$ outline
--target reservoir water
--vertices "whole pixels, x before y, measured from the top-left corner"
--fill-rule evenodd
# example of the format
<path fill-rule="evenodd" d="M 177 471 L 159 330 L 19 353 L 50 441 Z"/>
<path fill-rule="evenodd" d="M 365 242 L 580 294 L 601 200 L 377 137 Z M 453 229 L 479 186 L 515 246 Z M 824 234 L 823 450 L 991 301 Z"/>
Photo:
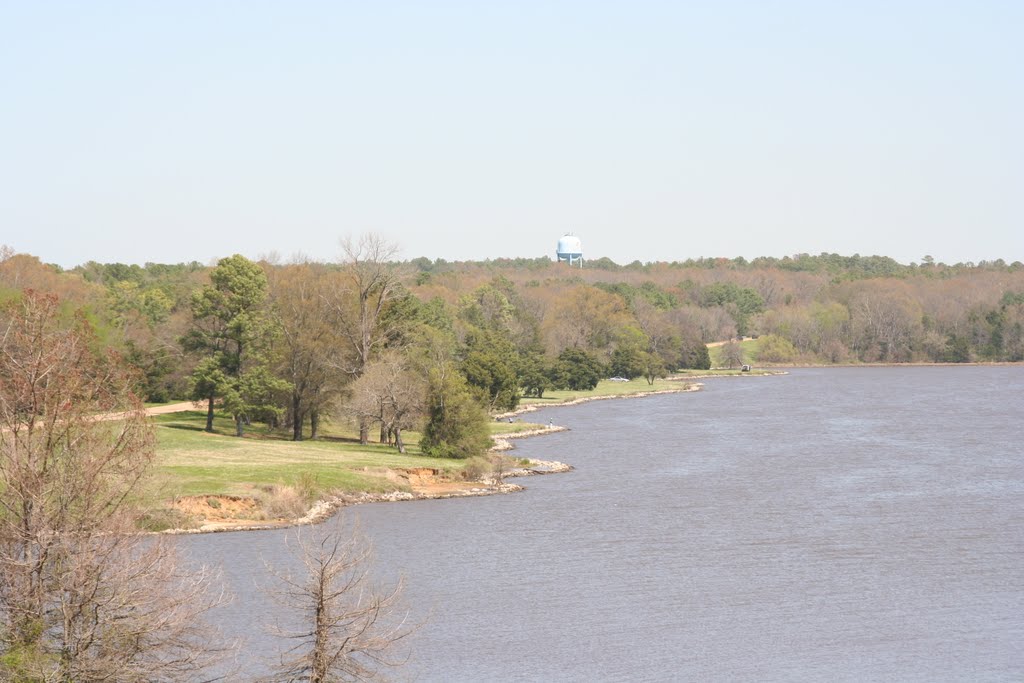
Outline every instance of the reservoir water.
<path fill-rule="evenodd" d="M 517 454 L 569 462 L 578 468 L 570 473 L 525 479 L 526 492 L 503 496 L 360 506 L 349 510 L 376 547 L 376 574 L 386 582 L 405 576 L 405 598 L 415 621 L 426 620 L 410 644 L 410 660 L 393 674 L 403 681 L 1024 681 L 1024 366 L 801 369 L 784 376 L 706 379 L 704 391 L 545 410 L 528 419 L 569 426 L 569 431 L 519 442 Z M 247 637 L 240 681 L 263 671 L 253 652 L 270 653 L 278 644 L 258 627 L 279 609 L 255 587 L 265 582 L 262 562 L 283 563 L 285 531 L 206 535 L 181 539 L 190 554 L 221 565 L 236 599 L 215 616 L 227 633 Z"/>

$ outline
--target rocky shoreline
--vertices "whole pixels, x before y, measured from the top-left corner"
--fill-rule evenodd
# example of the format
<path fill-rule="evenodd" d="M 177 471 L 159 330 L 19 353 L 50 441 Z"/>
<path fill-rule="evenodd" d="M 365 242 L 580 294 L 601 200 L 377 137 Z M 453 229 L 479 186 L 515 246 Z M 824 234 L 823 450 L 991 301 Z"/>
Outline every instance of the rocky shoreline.
<path fill-rule="evenodd" d="M 194 529 L 170 529 L 159 533 L 172 535 L 237 531 L 253 531 L 277 529 L 320 523 L 327 520 L 340 509 L 359 504 L 470 497 L 512 493 L 522 491 L 525 487 L 503 480 L 511 478 L 568 472 L 573 469 L 572 465 L 556 461 L 530 459 L 528 465 L 511 469 L 503 474 L 500 480 L 484 480 L 469 483 L 467 487 L 434 492 L 414 491 L 394 491 L 383 493 L 372 493 L 366 492 L 341 494 L 328 499 L 316 501 L 302 518 L 258 522 L 232 521 L 208 522 Z M 565 427 L 555 427 L 550 429 L 532 430 L 530 434 L 522 433 L 523 437 L 556 431 L 564 431 Z"/>
<path fill-rule="evenodd" d="M 496 419 L 503 419 L 533 412 L 543 409 L 555 408 L 578 405 L 594 401 L 642 398 L 657 395 L 695 392 L 700 390 L 704 386 L 698 382 L 679 389 L 667 389 L 632 393 L 628 394 L 613 394 L 597 396 L 581 397 L 568 401 L 546 405 L 531 404 L 517 408 L 516 410 L 496 415 Z M 549 428 L 514 434 L 503 435 L 499 438 L 518 438 L 518 436 L 530 436 L 547 432 Z M 688 382 L 692 378 L 688 377 L 667 378 L 674 381 Z"/>

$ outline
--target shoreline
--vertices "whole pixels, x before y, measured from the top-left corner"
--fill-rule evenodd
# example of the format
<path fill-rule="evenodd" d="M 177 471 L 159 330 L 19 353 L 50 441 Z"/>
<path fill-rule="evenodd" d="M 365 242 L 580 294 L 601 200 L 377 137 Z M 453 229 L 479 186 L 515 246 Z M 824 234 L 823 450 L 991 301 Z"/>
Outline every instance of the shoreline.
<path fill-rule="evenodd" d="M 821 364 L 811 363 L 774 364 L 759 366 L 765 368 L 781 368 L 804 369 L 831 368 L 858 368 L 865 367 L 888 368 L 914 367 L 1011 367 L 1024 366 L 1024 361 L 974 361 L 970 362 L 878 362 L 836 363 Z"/>
<path fill-rule="evenodd" d="M 696 392 L 704 386 L 698 382 L 679 389 L 666 389 L 628 393 L 581 397 L 562 402 L 543 405 L 532 403 L 519 407 L 512 411 L 498 414 L 493 417 L 500 420 L 545 409 L 579 405 L 585 403 L 604 400 L 644 398 L 649 396 Z M 680 377 L 665 378 L 670 381 L 687 382 L 691 379 L 707 378 L 705 376 L 695 377 Z M 516 434 L 506 434 L 496 438 L 517 438 Z M 548 430 L 532 430 L 538 434 Z"/>
<path fill-rule="evenodd" d="M 566 463 L 549 460 L 528 459 L 528 465 L 509 469 L 498 482 L 486 479 L 468 482 L 453 482 L 435 491 L 394 491 L 383 493 L 360 492 L 340 494 L 331 498 L 315 501 L 304 516 L 297 518 L 266 521 L 226 520 L 219 522 L 208 521 L 197 528 L 187 529 L 169 529 L 155 533 L 170 535 L 180 535 L 242 531 L 260 531 L 323 523 L 343 508 L 370 503 L 386 503 L 486 496 L 513 493 L 525 490 L 522 485 L 504 482 L 504 479 L 562 473 L 572 471 L 575 467 Z M 522 436 L 533 436 L 560 431 L 569 431 L 564 427 L 556 426 L 550 429 L 532 430 Z M 498 448 L 493 448 L 488 452 L 499 452 Z M 504 451 L 515 447 L 509 444 Z"/>
<path fill-rule="evenodd" d="M 370 503 L 382 503 L 486 496 L 513 493 L 525 490 L 522 485 L 504 482 L 504 479 L 562 473 L 572 471 L 574 466 L 560 461 L 528 459 L 529 465 L 511 469 L 497 481 L 484 479 L 472 482 L 450 482 L 450 486 L 441 486 L 434 490 L 422 485 L 419 491 L 396 491 L 384 493 L 345 493 L 326 499 L 315 501 L 304 516 L 297 518 L 267 521 L 225 520 L 221 522 L 209 521 L 193 529 L 169 529 L 155 533 L 170 535 L 180 535 L 242 531 L 262 531 L 323 523 L 343 508 Z M 695 383 L 682 388 L 622 394 L 582 397 L 550 405 L 527 405 L 510 412 L 496 415 L 496 419 L 512 417 L 543 409 L 578 405 L 600 400 L 643 398 L 658 395 L 696 392 L 702 390 L 703 384 Z M 514 449 L 513 440 L 569 430 L 565 426 L 551 425 L 520 432 L 493 436 L 494 444 L 487 453 L 501 453 Z M 407 469 L 406 475 L 411 477 L 415 472 Z M 679 381 L 687 381 L 691 378 L 678 378 Z"/>

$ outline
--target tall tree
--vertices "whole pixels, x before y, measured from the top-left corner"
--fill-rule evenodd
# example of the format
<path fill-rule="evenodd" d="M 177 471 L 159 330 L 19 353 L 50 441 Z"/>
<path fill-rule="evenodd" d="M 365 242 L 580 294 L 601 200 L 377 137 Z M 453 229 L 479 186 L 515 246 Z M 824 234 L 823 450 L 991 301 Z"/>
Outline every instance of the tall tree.
<path fill-rule="evenodd" d="M 463 373 L 470 385 L 478 391 L 483 402 L 492 410 L 512 410 L 518 405 L 520 397 L 519 392 L 519 380 L 516 372 L 518 365 L 518 353 L 511 341 L 503 334 L 497 330 L 474 329 L 467 335 L 465 356 L 461 364 Z"/>
<path fill-rule="evenodd" d="M 351 387 L 351 396 L 345 408 L 360 424 L 378 422 L 381 428 L 382 442 L 392 439 L 400 454 L 406 452 L 402 431 L 414 427 L 422 418 L 425 406 L 425 384 L 421 373 L 415 371 L 411 366 L 409 355 L 402 352 L 392 351 L 373 361 Z"/>
<path fill-rule="evenodd" d="M 584 350 L 576 348 L 570 348 L 564 350 L 559 356 L 553 370 L 553 383 L 556 388 L 564 388 L 576 391 L 591 390 L 596 387 L 602 376 L 606 376 L 604 366 L 596 357 Z"/>
<path fill-rule="evenodd" d="M 428 418 L 420 444 L 424 453 L 437 457 L 467 458 L 484 453 L 493 443 L 489 433 L 488 420 L 485 410 L 474 398 L 464 377 L 452 363 L 441 362 L 428 370 L 427 410 Z"/>
<path fill-rule="evenodd" d="M 308 416 L 310 423 L 311 437 L 316 438 L 321 414 L 324 407 L 340 386 L 338 367 L 340 363 L 341 340 L 328 297 L 331 275 L 325 267 L 314 263 L 298 263 L 271 269 L 269 276 L 269 293 L 271 305 L 280 327 L 282 344 L 279 368 L 280 374 L 291 384 L 289 414 L 294 441 L 303 439 L 303 424 Z"/>
<path fill-rule="evenodd" d="M 193 374 L 193 400 L 207 400 L 206 431 L 213 431 L 214 402 L 220 398 L 234 418 L 237 436 L 242 436 L 244 423 L 250 416 L 276 410 L 273 394 L 286 388 L 285 384 L 274 379 L 266 370 L 270 345 L 275 328 L 266 310 L 268 279 L 260 266 L 239 254 L 220 260 L 210 275 L 211 284 L 196 292 L 192 300 L 193 326 L 182 341 L 187 350 L 199 352 L 206 357 Z"/>
<path fill-rule="evenodd" d="M 388 305 L 406 294 L 401 287 L 401 271 L 393 262 L 398 251 L 397 246 L 374 234 L 365 234 L 355 241 L 346 237 L 342 242 L 344 257 L 336 289 L 329 298 L 338 321 L 338 332 L 344 341 L 345 355 L 340 367 L 354 379 L 362 375 L 371 361 L 401 330 L 402 318 L 385 316 Z M 364 421 L 359 425 L 360 443 L 368 443 L 369 423 Z"/>

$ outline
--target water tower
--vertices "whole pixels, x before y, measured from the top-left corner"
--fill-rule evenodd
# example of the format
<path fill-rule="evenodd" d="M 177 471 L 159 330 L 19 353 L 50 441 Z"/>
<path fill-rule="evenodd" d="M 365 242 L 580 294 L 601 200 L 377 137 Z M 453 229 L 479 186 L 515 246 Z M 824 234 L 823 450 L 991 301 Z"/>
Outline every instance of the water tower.
<path fill-rule="evenodd" d="M 581 269 L 583 265 L 582 248 L 580 238 L 568 233 L 561 237 L 558 241 L 556 254 L 558 261 L 566 261 L 571 266 L 578 263 Z"/>

